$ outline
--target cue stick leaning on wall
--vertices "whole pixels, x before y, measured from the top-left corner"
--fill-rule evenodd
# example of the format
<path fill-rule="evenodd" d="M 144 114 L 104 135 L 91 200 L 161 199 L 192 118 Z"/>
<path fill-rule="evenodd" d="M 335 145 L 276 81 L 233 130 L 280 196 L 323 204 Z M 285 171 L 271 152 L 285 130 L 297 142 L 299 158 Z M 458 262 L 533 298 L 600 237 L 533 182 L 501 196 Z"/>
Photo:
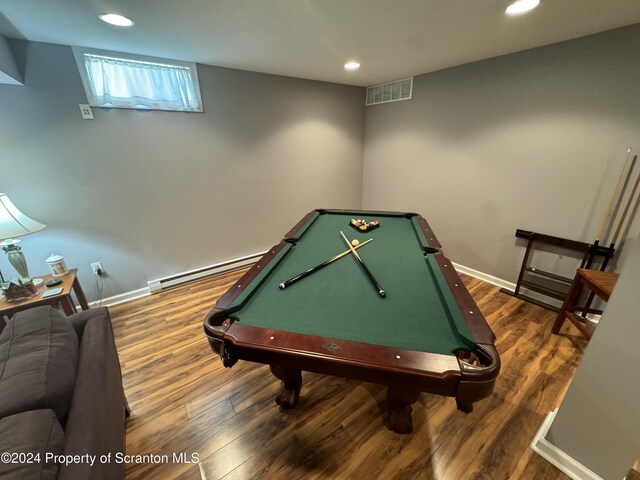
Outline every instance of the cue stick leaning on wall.
<path fill-rule="evenodd" d="M 628 182 L 634 167 L 637 159 L 637 154 L 632 158 L 630 166 L 625 177 L 625 181 L 621 182 L 625 170 L 629 162 L 631 151 L 630 146 L 627 151 L 627 155 L 619 177 L 617 186 L 597 235 L 593 245 L 591 247 L 591 251 L 587 262 L 584 268 L 590 268 L 592 264 L 607 218 L 611 216 L 613 210 L 624 197 L 624 191 L 621 186 Z M 600 271 L 605 271 L 609 260 L 613 256 L 616 241 L 623 221 L 629 206 L 627 206 L 610 245 L 607 250 L 602 263 L 600 267 Z M 590 291 L 584 307 L 589 308 L 595 297 L 595 293 Z M 581 316 L 586 319 L 587 315 L 585 310 Z M 630 197 L 630 201 L 635 192 L 635 188 Z M 615 219 L 611 218 L 608 223 Z M 614 202 L 614 197 L 617 200 Z"/>
<path fill-rule="evenodd" d="M 638 186 L 638 180 L 637 180 L 629 197 L 628 201 L 620 219 L 612 240 L 608 248 L 608 253 L 605 257 L 602 265 L 601 266 L 600 271 L 605 271 L 608 264 L 609 259 L 613 256 L 614 249 L 617 242 L 618 237 L 620 233 L 625 220 L 633 198 L 636 190 Z M 629 177 L 637 159 L 637 155 L 634 155 L 628 175 Z M 594 297 L 590 294 L 590 298 Z"/>
<path fill-rule="evenodd" d="M 635 183 L 627 202 L 621 218 L 619 222 L 610 246 L 609 248 L 613 249 L 620 233 L 629 210 L 633 202 L 634 197 L 640 183 L 640 172 L 639 172 Z M 637 158 L 637 154 L 634 158 L 634 162 Z"/>
<path fill-rule="evenodd" d="M 284 289 L 300 280 L 330 264 L 339 259 L 351 253 L 351 250 L 347 250 L 337 255 L 328 260 L 309 269 L 297 275 L 286 281 L 281 283 L 279 286 L 280 289 Z M 366 241 L 361 243 L 355 247 L 356 249 L 361 247 L 372 241 L 374 239 L 370 239 Z"/>
<path fill-rule="evenodd" d="M 619 201 L 620 201 L 621 189 L 623 182 L 624 173 L 631 157 L 631 149 L 629 146 L 625 161 L 619 175 L 615 190 L 614 191 L 610 200 L 608 208 L 604 215 L 603 219 L 595 238 L 594 246 L 598 245 L 605 230 L 605 226 L 611 222 L 612 211 Z M 631 168 L 627 173 L 627 179 L 631 172 Z"/>
<path fill-rule="evenodd" d="M 627 150 L 627 155 L 622 166 L 616 187 L 611 196 L 607 210 L 604 214 L 597 233 L 589 252 L 589 256 L 585 265 L 584 268 L 590 268 L 596 256 L 596 252 L 604 233 L 605 227 L 609 225 L 613 219 L 611 217 L 616 206 L 622 199 L 624 193 L 621 189 L 624 184 L 628 181 L 633 169 L 633 162 L 631 162 L 631 166 L 627 172 L 626 177 L 624 173 L 631 157 L 631 146 Z M 606 255 L 613 255 L 613 253 L 610 249 L 605 255 L 604 266 L 599 267 L 602 272 L 606 267 L 607 258 Z M 623 177 L 625 177 L 625 181 L 621 181 Z"/>
<path fill-rule="evenodd" d="M 379 295 L 383 298 L 387 295 L 375 278 L 366 266 L 365 264 L 342 231 L 340 233 L 354 255 L 370 281 L 377 290 Z"/>

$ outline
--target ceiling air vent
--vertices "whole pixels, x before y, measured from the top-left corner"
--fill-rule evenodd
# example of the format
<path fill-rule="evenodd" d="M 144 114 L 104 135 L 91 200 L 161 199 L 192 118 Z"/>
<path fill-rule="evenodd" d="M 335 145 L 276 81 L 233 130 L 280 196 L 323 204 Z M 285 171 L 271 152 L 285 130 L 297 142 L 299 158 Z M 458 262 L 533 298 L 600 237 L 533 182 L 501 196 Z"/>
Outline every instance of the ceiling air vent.
<path fill-rule="evenodd" d="M 383 84 L 367 87 L 366 106 L 412 99 L 412 91 L 413 77 L 403 79 Z"/>

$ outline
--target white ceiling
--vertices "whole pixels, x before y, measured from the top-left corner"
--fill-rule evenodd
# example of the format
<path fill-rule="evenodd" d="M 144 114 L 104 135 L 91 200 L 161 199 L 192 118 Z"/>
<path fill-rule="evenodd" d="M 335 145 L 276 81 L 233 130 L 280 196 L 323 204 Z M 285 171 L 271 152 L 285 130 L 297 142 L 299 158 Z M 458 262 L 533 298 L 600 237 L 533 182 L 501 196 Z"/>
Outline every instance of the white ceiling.
<path fill-rule="evenodd" d="M 549 44 L 640 22 L 640 0 L 543 0 L 538 8 L 529 13 L 515 17 L 505 15 L 504 10 L 511 0 L 59 0 L 0 0 L 0 33 L 8 37 L 105 49 L 311 79 L 365 86 Z M 137 25 L 129 29 L 108 26 L 98 19 L 98 13 L 120 13 L 133 19 Z M 346 72 L 342 66 L 348 59 L 357 59 L 363 65 L 358 72 Z"/>

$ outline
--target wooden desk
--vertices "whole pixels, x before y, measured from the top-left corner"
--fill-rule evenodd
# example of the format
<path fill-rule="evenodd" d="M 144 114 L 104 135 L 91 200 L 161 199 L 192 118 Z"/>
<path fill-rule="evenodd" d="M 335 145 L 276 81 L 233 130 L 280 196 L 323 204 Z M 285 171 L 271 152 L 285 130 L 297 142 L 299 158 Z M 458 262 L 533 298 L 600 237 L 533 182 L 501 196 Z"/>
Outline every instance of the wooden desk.
<path fill-rule="evenodd" d="M 38 295 L 17 301 L 9 302 L 3 297 L 0 301 L 0 317 L 5 316 L 9 317 L 18 311 L 42 305 L 51 305 L 60 303 L 66 315 L 70 315 L 77 312 L 75 305 L 71 297 L 71 292 L 73 291 L 83 311 L 89 309 L 86 298 L 76 275 L 78 269 L 70 269 L 68 274 L 62 277 L 55 277 L 50 274 L 39 277 L 45 281 L 38 288 Z M 64 288 L 60 294 L 45 298 L 42 298 L 43 291 L 53 288 L 60 288 Z M 46 282 L 55 278 L 58 278 L 63 282 L 55 287 L 47 287 Z"/>
<path fill-rule="evenodd" d="M 587 339 L 591 338 L 592 332 L 586 325 L 583 319 L 573 312 L 601 314 L 602 310 L 593 309 L 579 306 L 578 303 L 583 288 L 585 287 L 589 289 L 604 301 L 608 301 L 618 279 L 619 274 L 611 272 L 605 272 L 594 270 L 579 268 L 577 271 L 569 291 L 561 309 L 555 321 L 552 331 L 554 334 L 558 334 L 565 319 L 569 319 Z"/>

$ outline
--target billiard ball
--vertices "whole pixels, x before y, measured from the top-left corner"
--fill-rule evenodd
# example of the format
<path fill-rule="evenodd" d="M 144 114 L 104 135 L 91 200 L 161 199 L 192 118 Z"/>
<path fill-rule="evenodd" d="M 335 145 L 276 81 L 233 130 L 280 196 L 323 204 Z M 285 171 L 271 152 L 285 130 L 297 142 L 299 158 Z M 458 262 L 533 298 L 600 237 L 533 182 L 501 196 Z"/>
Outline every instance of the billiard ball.
<path fill-rule="evenodd" d="M 356 239 L 353 239 L 351 243 L 354 247 L 359 245 L 360 242 Z"/>

